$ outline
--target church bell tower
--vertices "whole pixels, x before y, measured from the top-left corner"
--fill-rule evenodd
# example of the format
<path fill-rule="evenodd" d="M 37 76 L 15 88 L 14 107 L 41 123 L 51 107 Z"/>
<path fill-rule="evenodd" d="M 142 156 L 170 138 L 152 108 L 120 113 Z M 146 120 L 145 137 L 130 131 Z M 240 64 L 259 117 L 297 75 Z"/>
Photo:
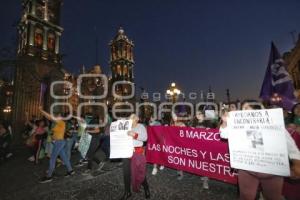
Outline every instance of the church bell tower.
<path fill-rule="evenodd" d="M 60 13 L 62 2 L 62 0 L 22 0 L 22 11 L 21 18 L 18 25 L 18 39 L 17 58 L 14 83 L 13 120 L 16 122 L 24 122 L 26 112 L 30 116 L 39 114 L 38 107 L 43 106 L 46 110 L 50 108 L 50 103 L 54 100 L 50 98 L 50 86 L 52 81 L 59 80 L 63 80 L 64 74 L 61 63 L 60 44 L 60 39 L 63 29 L 60 25 Z"/>
<path fill-rule="evenodd" d="M 134 80 L 133 69 L 134 65 L 133 52 L 133 48 L 134 46 L 133 41 L 129 40 L 127 36 L 126 36 L 122 27 L 120 27 L 116 35 L 109 45 L 111 54 L 110 59 L 110 63 L 112 74 L 111 80 L 112 84 L 116 82 L 117 81 L 122 81 L 127 82 L 133 84 Z M 127 84 L 118 84 L 116 87 L 116 93 L 120 95 L 125 95 L 130 94 L 131 90 L 130 88 L 132 88 Z"/>
<path fill-rule="evenodd" d="M 63 29 L 60 25 L 60 11 L 62 0 L 23 0 L 23 11 L 21 19 L 18 28 L 19 43 L 18 50 L 18 56 L 23 56 L 25 55 L 33 57 L 55 63 L 61 63 L 59 51 L 60 39 Z"/>

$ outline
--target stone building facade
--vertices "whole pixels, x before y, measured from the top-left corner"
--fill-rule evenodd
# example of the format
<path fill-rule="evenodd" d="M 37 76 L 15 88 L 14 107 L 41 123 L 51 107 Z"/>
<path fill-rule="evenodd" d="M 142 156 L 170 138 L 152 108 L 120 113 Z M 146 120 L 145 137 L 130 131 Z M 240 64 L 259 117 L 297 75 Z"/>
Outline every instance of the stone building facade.
<path fill-rule="evenodd" d="M 298 100 L 300 100 L 300 33 L 298 39 L 298 40 L 295 45 L 294 48 L 284 54 L 283 57 L 286 63 L 287 67 L 287 69 L 293 80 L 294 85 L 295 89 L 295 94 Z"/>

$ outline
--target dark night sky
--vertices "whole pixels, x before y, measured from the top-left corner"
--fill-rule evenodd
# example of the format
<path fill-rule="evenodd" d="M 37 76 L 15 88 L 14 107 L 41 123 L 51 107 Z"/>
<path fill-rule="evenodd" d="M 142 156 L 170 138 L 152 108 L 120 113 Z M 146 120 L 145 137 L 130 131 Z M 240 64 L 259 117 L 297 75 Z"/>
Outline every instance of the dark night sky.
<path fill-rule="evenodd" d="M 65 67 L 71 72 L 78 73 L 80 68 L 83 64 L 88 68 L 94 65 L 96 61 L 96 47 L 95 38 L 98 37 L 99 61 L 105 72 L 110 72 L 108 63 L 109 55 L 108 43 L 115 35 L 119 25 L 123 25 L 126 35 L 135 42 L 135 73 L 137 88 L 143 87 L 150 92 L 165 90 L 170 82 L 175 81 L 184 92 L 199 92 L 207 89 L 210 84 L 218 99 L 225 99 L 225 88 L 230 88 L 232 96 L 236 98 L 257 97 L 259 92 L 267 63 L 271 39 L 275 42 L 281 52 L 289 50 L 293 44 L 290 32 L 294 30 L 300 33 L 300 0 L 294 0 L 194 0 L 166 0 L 162 1 L 154 0 L 122 0 L 118 1 L 112 0 L 65 0 L 62 9 L 62 18 L 61 22 L 64 29 L 61 52 L 66 55 L 64 62 Z M 15 0 L 6 1 L 2 0 L 0 4 L 1 35 L 0 40 L 0 47 L 9 45 L 16 32 L 12 24 L 19 19 L 21 7 L 19 1 Z"/>

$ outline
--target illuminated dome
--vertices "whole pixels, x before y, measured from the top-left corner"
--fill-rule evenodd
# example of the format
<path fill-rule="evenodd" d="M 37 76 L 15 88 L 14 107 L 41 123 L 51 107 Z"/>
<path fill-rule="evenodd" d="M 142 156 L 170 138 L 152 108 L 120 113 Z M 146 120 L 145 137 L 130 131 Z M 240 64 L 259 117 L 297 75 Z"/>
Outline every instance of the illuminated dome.
<path fill-rule="evenodd" d="M 124 34 L 124 30 L 121 26 L 118 31 L 119 34 Z"/>

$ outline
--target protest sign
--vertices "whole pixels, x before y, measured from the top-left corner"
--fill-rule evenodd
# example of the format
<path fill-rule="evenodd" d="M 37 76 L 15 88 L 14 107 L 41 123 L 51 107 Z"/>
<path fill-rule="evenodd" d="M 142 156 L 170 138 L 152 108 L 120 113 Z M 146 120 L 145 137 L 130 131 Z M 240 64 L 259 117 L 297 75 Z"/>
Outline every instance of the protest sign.
<path fill-rule="evenodd" d="M 148 162 L 166 166 L 174 169 L 186 171 L 195 174 L 212 178 L 226 182 L 236 184 L 237 180 L 236 175 L 230 167 L 229 162 L 229 158 L 228 145 L 226 141 L 221 141 L 220 137 L 219 130 L 215 129 L 209 129 L 185 127 L 175 127 L 153 126 L 147 128 L 148 134 L 148 138 L 146 156 Z"/>
<path fill-rule="evenodd" d="M 285 128 L 282 109 L 267 109 L 263 110 L 256 110 L 234 111 L 229 113 L 228 126 L 228 135 L 230 154 L 230 159 L 231 167 L 246 170 L 282 176 L 289 176 L 290 172 L 287 148 Z"/>
<path fill-rule="evenodd" d="M 118 120 L 116 121 L 111 123 L 110 128 L 110 158 L 129 158 L 132 156 L 133 152 L 133 138 L 126 133 L 131 130 L 132 126 L 132 120 Z"/>
<path fill-rule="evenodd" d="M 84 133 L 82 134 L 79 142 L 78 150 L 81 154 L 82 158 L 85 158 L 86 156 L 86 154 L 89 148 L 92 136 L 86 132 L 82 132 Z"/>

